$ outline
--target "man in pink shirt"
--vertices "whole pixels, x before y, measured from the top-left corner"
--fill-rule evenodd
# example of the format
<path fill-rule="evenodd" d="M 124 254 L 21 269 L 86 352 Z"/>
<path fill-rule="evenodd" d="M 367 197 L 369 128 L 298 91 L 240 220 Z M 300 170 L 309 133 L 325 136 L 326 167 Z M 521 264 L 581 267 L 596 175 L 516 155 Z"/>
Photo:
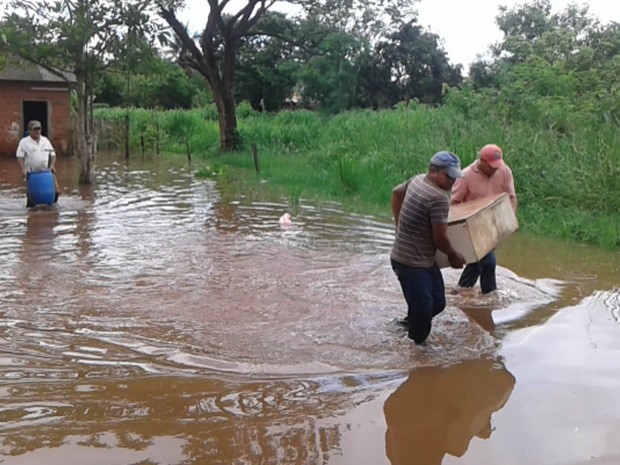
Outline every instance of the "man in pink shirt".
<path fill-rule="evenodd" d="M 452 190 L 451 204 L 458 204 L 501 193 L 508 193 L 516 215 L 517 207 L 517 202 L 512 171 L 504 162 L 502 149 L 494 144 L 487 144 L 479 151 L 479 159 L 467 167 L 463 172 L 463 177 L 456 181 Z M 479 277 L 483 295 L 497 290 L 495 271 L 496 267 L 496 258 L 493 250 L 478 262 L 469 264 L 465 268 L 458 282 L 459 287 L 474 287 Z"/>

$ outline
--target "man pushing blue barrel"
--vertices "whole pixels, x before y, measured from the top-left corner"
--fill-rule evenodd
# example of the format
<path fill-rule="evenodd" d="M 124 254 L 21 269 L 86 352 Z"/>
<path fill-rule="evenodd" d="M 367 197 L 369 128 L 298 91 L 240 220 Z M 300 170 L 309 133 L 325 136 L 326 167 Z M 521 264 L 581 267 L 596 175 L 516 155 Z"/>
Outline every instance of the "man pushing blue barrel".
<path fill-rule="evenodd" d="M 21 139 L 18 146 L 16 155 L 18 163 L 24 176 L 27 180 L 27 207 L 32 207 L 42 204 L 46 204 L 50 205 L 57 202 L 58 198 L 58 193 L 54 176 L 56 157 L 55 151 L 49 139 L 41 134 L 42 126 L 38 120 L 33 120 L 28 123 L 28 136 Z"/>

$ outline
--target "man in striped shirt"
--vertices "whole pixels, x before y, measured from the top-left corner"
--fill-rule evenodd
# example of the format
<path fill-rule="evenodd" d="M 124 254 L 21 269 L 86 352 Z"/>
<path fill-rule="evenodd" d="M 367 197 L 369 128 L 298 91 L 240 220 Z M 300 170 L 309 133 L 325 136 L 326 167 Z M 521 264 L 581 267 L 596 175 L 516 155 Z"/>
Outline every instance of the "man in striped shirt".
<path fill-rule="evenodd" d="M 457 178 L 463 177 L 459 158 L 451 152 L 441 151 L 432 156 L 427 173 L 418 175 L 395 187 L 392 192 L 392 209 L 396 227 L 395 241 L 390 255 L 392 267 L 398 278 L 408 307 L 407 319 L 408 335 L 417 344 L 423 343 L 430 333 L 433 317 L 443 311 L 446 305 L 445 290 L 442 274 L 435 261 L 437 248 L 447 255 L 451 266 L 455 268 L 462 268 L 465 262 L 463 256 L 454 249 L 447 235 L 449 204 L 449 193 Z"/>

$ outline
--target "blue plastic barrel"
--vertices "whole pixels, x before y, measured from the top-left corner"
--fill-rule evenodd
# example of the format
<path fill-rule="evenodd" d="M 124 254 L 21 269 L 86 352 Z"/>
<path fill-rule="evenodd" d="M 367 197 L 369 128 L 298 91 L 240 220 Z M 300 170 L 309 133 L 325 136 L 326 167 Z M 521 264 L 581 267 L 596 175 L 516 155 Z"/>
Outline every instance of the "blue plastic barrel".
<path fill-rule="evenodd" d="M 53 175 L 48 169 L 43 171 L 31 172 L 27 174 L 27 189 L 29 198 L 34 205 L 46 204 L 50 204 L 54 203 L 55 195 L 55 185 Z"/>

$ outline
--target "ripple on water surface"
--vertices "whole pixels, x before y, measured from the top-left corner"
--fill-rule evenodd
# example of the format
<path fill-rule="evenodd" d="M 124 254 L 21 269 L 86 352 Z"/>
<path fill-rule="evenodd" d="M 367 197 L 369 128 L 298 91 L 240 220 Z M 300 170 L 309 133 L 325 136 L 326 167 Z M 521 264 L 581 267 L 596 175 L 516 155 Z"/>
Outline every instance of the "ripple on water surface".
<path fill-rule="evenodd" d="M 115 165 L 103 168 L 96 196 L 83 200 L 66 195 L 56 211 L 13 212 L 13 226 L 2 228 L 2 252 L 10 270 L 0 285 L 0 293 L 6 309 L 0 321 L 6 346 L 0 376 L 7 378 L 24 378 L 132 376 L 137 373 L 187 373 L 216 372 L 263 376 L 408 369 L 417 366 L 449 364 L 494 353 L 497 340 L 462 311 L 464 296 L 448 294 L 448 309 L 437 318 L 426 347 L 415 347 L 391 321 L 405 314 L 404 298 L 389 265 L 388 254 L 393 227 L 368 217 L 344 213 L 334 203 L 318 207 L 305 202 L 297 206 L 292 225 L 281 228 L 277 218 L 290 207 L 284 202 L 223 201 L 214 181 L 197 181 L 186 170 L 169 171 L 165 180 L 154 180 L 148 171 L 127 171 Z M 525 294 L 532 301 L 549 296 L 535 286 Z M 456 280 L 454 272 L 446 272 L 448 287 Z M 517 295 L 505 297 L 510 301 L 519 301 Z"/>

